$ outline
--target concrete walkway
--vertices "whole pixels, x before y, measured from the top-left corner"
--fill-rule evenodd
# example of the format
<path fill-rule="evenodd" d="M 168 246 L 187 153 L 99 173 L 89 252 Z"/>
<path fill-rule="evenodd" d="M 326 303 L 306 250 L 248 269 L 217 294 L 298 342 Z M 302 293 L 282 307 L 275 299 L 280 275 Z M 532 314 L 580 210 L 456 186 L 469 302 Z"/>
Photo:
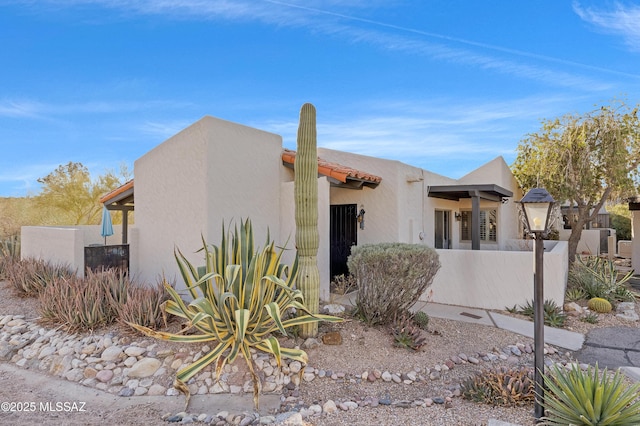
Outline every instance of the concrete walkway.
<path fill-rule="evenodd" d="M 418 302 L 414 307 L 415 310 L 420 310 L 425 312 L 430 316 L 497 327 L 503 329 L 532 338 L 534 337 L 534 326 L 533 322 L 485 310 L 450 305 L 446 305 L 424 302 Z M 577 351 L 582 348 L 584 341 L 584 335 L 566 330 L 545 326 L 544 329 L 544 337 L 545 343 L 573 351 Z"/>

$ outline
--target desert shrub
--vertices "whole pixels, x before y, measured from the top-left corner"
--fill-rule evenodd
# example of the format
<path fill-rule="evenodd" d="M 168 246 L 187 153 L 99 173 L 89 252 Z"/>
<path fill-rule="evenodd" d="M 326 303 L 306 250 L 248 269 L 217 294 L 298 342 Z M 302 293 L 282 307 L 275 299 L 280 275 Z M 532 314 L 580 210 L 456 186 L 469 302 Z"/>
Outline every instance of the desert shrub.
<path fill-rule="evenodd" d="M 461 384 L 461 393 L 464 398 L 476 402 L 502 406 L 519 406 L 534 402 L 534 383 L 533 370 L 525 367 L 508 369 L 510 368 L 502 367 L 498 369 L 491 369 L 480 371 L 475 375 L 464 380 Z"/>
<path fill-rule="evenodd" d="M 417 350 L 423 346 L 426 342 L 426 341 L 420 328 L 416 323 L 412 314 L 408 312 L 404 312 L 394 319 L 394 321 L 391 327 L 391 333 L 394 339 L 395 346 L 401 347 L 414 350 Z"/>
<path fill-rule="evenodd" d="M 11 236 L 0 240 L 0 281 L 7 279 L 6 271 L 14 262 L 18 262 L 20 258 L 20 240 L 18 236 Z"/>
<path fill-rule="evenodd" d="M 347 275 L 341 274 L 334 277 L 331 283 L 331 292 L 340 295 L 345 295 L 357 289 L 357 283 L 353 275 L 349 274 Z"/>
<path fill-rule="evenodd" d="M 10 236 L 0 240 L 0 257 L 10 257 L 16 260 L 20 259 L 20 237 L 16 235 Z"/>
<path fill-rule="evenodd" d="M 40 297 L 40 310 L 43 320 L 62 325 L 70 331 L 87 330 L 93 330 L 107 324 L 112 323 L 115 319 L 115 309 L 111 306 L 109 291 L 105 283 L 105 279 L 99 275 L 103 273 L 88 272 L 86 278 L 76 276 L 62 277 L 56 279 L 44 289 Z"/>
<path fill-rule="evenodd" d="M 117 305 L 118 316 L 118 321 L 125 323 L 133 323 L 148 327 L 156 328 L 161 326 L 165 320 L 163 311 L 164 303 L 169 299 L 169 295 L 165 288 L 165 282 L 160 282 L 152 286 L 140 285 L 129 285 L 125 302 Z"/>
<path fill-rule="evenodd" d="M 597 365 L 593 369 L 590 365 L 586 371 L 582 370 L 574 363 L 569 370 L 561 366 L 555 365 L 550 369 L 550 373 L 542 376 L 548 389 L 543 396 L 543 405 L 547 414 L 543 419 L 543 425 L 602 425 L 623 426 L 640 424 L 640 401 L 636 398 L 640 389 L 640 384 L 636 383 L 630 386 L 626 386 L 619 369 L 613 376 L 609 376 L 606 369 L 600 372 Z"/>
<path fill-rule="evenodd" d="M 543 308 L 544 324 L 556 328 L 563 328 L 566 321 L 566 316 L 553 300 L 548 299 L 543 302 Z M 532 301 L 527 301 L 525 305 L 522 305 L 518 308 L 515 307 L 508 310 L 513 313 L 518 313 L 527 316 L 533 320 L 535 316 L 535 309 Z"/>
<path fill-rule="evenodd" d="M 438 255 L 435 250 L 422 245 L 399 243 L 381 243 L 354 247 L 348 261 L 349 270 L 356 278 L 359 290 L 356 301 L 357 313 L 366 322 L 372 325 L 379 324 L 389 324 L 396 317 L 410 308 L 428 288 L 440 267 Z"/>
<path fill-rule="evenodd" d="M 599 318 L 597 313 L 589 312 L 581 317 L 580 320 L 583 322 L 591 324 L 595 324 L 599 322 Z"/>
<path fill-rule="evenodd" d="M 632 278 L 634 271 L 632 270 L 625 273 L 619 273 L 612 261 L 596 257 L 589 257 L 585 259 L 577 256 L 577 261 L 572 266 L 569 272 L 568 287 L 581 289 L 585 294 L 587 299 L 596 298 L 603 298 L 612 303 L 623 301 L 634 301 L 634 296 L 627 286 L 627 282 Z"/>
<path fill-rule="evenodd" d="M 84 278 L 73 275 L 54 278 L 49 285 L 45 287 L 40 297 L 41 316 L 47 321 L 61 325 L 72 331 L 84 329 L 92 330 L 102 326 L 112 324 L 121 318 L 125 321 L 136 319 L 143 323 L 151 325 L 159 325 L 162 317 L 160 306 L 169 297 L 161 284 L 150 286 L 134 284 L 124 272 L 116 269 L 109 269 L 97 272 L 88 271 Z"/>
<path fill-rule="evenodd" d="M 104 292 L 107 299 L 109 309 L 108 314 L 108 318 L 115 320 L 119 313 L 120 307 L 126 303 L 130 288 L 133 287 L 128 276 L 123 270 L 112 268 L 99 272 L 86 274 L 86 280 L 92 282 L 91 286 L 104 288 Z"/>
<path fill-rule="evenodd" d="M 5 271 L 6 278 L 14 287 L 20 296 L 29 296 L 36 297 L 41 294 L 46 287 L 55 280 L 59 278 L 70 277 L 72 273 L 68 265 L 51 263 L 38 259 L 24 259 L 22 260 L 13 260 L 5 263 L 6 270 Z"/>
<path fill-rule="evenodd" d="M 428 329 L 428 325 L 430 320 L 430 318 L 426 312 L 422 311 L 418 311 L 414 314 L 413 319 L 414 321 L 419 328 L 426 331 Z"/>
<path fill-rule="evenodd" d="M 586 299 L 586 293 L 580 288 L 567 288 L 566 292 L 565 293 L 565 299 L 571 302 L 575 302 Z"/>

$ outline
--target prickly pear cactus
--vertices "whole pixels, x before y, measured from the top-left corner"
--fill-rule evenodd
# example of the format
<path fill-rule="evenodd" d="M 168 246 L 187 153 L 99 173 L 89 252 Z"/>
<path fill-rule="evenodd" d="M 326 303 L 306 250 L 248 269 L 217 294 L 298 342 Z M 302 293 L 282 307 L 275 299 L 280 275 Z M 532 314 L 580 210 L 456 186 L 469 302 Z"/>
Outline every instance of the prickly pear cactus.
<path fill-rule="evenodd" d="M 588 300 L 588 308 L 592 311 L 600 313 L 607 313 L 611 312 L 612 308 L 611 303 L 607 300 L 603 298 L 596 297 Z"/>
<path fill-rule="evenodd" d="M 295 238 L 297 251 L 299 258 L 299 268 L 297 282 L 297 286 L 302 292 L 305 302 L 311 313 L 318 313 L 319 305 L 319 291 L 320 281 L 317 263 L 317 254 L 319 242 L 318 224 L 318 188 L 317 175 L 318 171 L 317 158 L 316 115 L 315 107 L 309 103 L 305 103 L 301 108 L 299 125 L 297 137 L 297 151 L 294 166 L 294 186 L 296 231 Z M 316 322 L 301 325 L 300 333 L 302 337 L 315 337 L 318 331 Z"/>

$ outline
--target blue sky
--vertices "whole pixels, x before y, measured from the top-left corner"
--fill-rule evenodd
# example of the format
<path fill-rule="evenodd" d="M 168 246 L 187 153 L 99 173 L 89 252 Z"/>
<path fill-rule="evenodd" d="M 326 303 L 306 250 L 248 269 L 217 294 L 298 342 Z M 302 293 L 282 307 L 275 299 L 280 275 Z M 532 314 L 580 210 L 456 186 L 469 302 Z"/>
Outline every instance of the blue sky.
<path fill-rule="evenodd" d="M 541 121 L 570 113 L 582 113 L 620 97 L 632 105 L 640 103 L 640 2 L 588 0 L 581 1 L 355 0 L 183 0 L 0 0 L 0 196 L 21 196 L 38 193 L 37 180 L 68 161 L 83 162 L 95 176 L 133 162 L 156 145 L 203 116 L 210 115 L 280 134 L 286 147 L 295 149 L 295 136 L 300 106 L 307 101 L 317 106 L 318 146 L 403 161 L 456 179 L 500 154 L 511 165 L 519 141 L 527 134 L 539 130 Z"/>

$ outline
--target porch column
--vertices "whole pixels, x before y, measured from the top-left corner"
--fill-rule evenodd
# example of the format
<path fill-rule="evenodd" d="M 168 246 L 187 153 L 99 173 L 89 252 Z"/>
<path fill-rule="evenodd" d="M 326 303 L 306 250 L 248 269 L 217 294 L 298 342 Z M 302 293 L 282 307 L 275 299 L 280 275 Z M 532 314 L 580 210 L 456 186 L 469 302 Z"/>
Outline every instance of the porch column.
<path fill-rule="evenodd" d="M 472 204 L 472 217 L 471 221 L 472 235 L 472 250 L 480 250 L 480 196 L 479 191 L 470 191 L 469 194 L 471 196 Z"/>
<path fill-rule="evenodd" d="M 134 210 L 133 207 L 127 206 L 125 206 L 121 208 L 122 216 L 122 244 L 124 245 L 128 244 L 128 212 Z"/>

